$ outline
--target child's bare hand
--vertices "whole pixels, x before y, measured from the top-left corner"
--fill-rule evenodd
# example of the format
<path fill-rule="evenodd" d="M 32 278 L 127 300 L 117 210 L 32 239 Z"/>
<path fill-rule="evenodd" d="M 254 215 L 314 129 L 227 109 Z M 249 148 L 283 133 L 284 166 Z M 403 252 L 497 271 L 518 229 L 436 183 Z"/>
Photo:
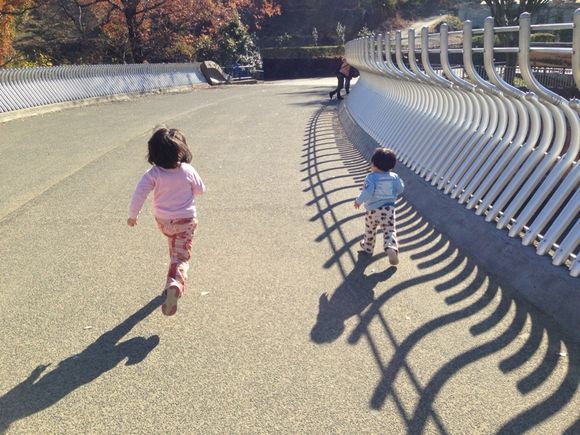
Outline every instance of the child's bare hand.
<path fill-rule="evenodd" d="M 128 218 L 127 221 L 128 226 L 133 227 L 136 225 L 137 225 L 137 219 L 135 218 Z"/>
<path fill-rule="evenodd" d="M 361 205 L 361 204 L 356 201 L 354 203 L 354 207 L 355 209 L 359 209 Z"/>

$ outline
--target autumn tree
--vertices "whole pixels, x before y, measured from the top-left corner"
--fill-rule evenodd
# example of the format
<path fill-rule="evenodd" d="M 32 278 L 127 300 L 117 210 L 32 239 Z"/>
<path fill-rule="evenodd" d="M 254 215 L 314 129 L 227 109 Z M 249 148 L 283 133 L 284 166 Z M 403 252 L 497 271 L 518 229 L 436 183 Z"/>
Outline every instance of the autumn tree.
<path fill-rule="evenodd" d="M 61 0 L 72 2 L 80 8 L 89 10 L 99 18 L 103 31 L 112 43 L 119 47 L 128 46 L 127 61 L 140 63 L 149 59 L 152 52 L 168 51 L 168 47 L 190 47 L 194 39 L 202 35 L 215 32 L 219 24 L 229 20 L 235 16 L 244 16 L 251 27 L 258 27 L 263 19 L 280 11 L 274 0 Z"/>
<path fill-rule="evenodd" d="M 27 19 L 19 27 L 17 37 L 14 42 L 14 47 L 23 57 L 34 63 L 39 63 L 41 58 L 49 59 L 55 64 L 92 63 L 110 62 L 115 57 L 100 26 L 100 22 L 94 14 L 89 10 L 81 8 L 70 0 L 44 0 L 37 3 L 36 7 L 29 12 Z"/>
<path fill-rule="evenodd" d="M 21 19 L 34 5 L 32 0 L 0 0 L 0 66 L 4 65 L 13 52 L 12 43 L 15 31 L 15 26 L 19 19 Z"/>
<path fill-rule="evenodd" d="M 128 61 L 132 62 L 141 63 L 145 60 L 144 51 L 144 44 L 148 35 L 149 21 L 151 14 L 172 3 L 167 0 L 69 0 L 76 4 L 81 9 L 87 9 L 97 16 L 105 34 L 119 46 L 128 44 L 129 48 L 127 53 Z"/>

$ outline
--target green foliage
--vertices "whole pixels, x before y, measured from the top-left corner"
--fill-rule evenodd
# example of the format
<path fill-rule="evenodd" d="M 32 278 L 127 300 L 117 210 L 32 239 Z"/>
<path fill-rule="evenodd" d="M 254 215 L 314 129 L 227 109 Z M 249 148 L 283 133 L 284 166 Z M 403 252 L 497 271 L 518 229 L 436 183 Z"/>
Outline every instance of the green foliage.
<path fill-rule="evenodd" d="M 47 55 L 43 53 L 36 53 L 36 52 L 27 56 L 21 53 L 17 53 L 11 60 L 10 64 L 8 66 L 11 68 L 19 68 L 40 67 L 45 66 L 43 67 L 53 66 L 53 60 Z"/>
<path fill-rule="evenodd" d="M 238 16 L 236 16 L 219 27 L 213 35 L 204 35 L 198 39 L 194 47 L 197 61 L 212 60 L 221 65 L 225 65 L 237 62 L 245 65 L 249 64 L 259 66 L 262 61 L 247 27 L 243 24 Z"/>
<path fill-rule="evenodd" d="M 557 38 L 555 34 L 549 33 L 533 33 L 530 38 L 531 42 L 555 42 Z M 472 38 L 474 48 L 475 47 L 479 47 L 479 48 L 484 46 L 484 35 L 477 35 Z M 506 41 L 503 41 L 500 35 L 496 34 L 494 38 L 494 46 L 496 47 L 506 45 Z M 517 42 L 512 43 L 507 45 L 517 45 Z"/>
<path fill-rule="evenodd" d="M 524 12 L 529 12 L 533 14 L 545 7 L 549 4 L 551 0 L 522 0 L 518 2 L 514 2 L 513 0 L 483 0 L 489 6 L 491 14 L 494 18 L 495 26 L 510 26 L 518 23 L 520 15 Z"/>
<path fill-rule="evenodd" d="M 346 27 L 340 22 L 338 22 L 336 28 L 336 32 L 339 44 L 344 46 L 345 42 L 346 31 Z"/>
<path fill-rule="evenodd" d="M 429 32 L 439 32 L 442 23 L 447 23 L 449 31 L 455 31 L 462 30 L 463 26 L 462 20 L 458 17 L 454 15 L 447 15 L 443 17 L 441 21 L 431 28 L 429 28 Z"/>
<path fill-rule="evenodd" d="M 484 35 L 477 35 L 473 36 L 472 41 L 473 47 L 478 48 L 483 48 L 484 46 Z M 496 34 L 494 37 L 494 47 L 500 46 L 502 43 L 499 35 Z"/>
<path fill-rule="evenodd" d="M 359 31 L 356 36 L 360 38 L 369 37 L 373 35 L 373 32 L 369 30 L 367 26 L 365 24 Z"/>
<path fill-rule="evenodd" d="M 532 33 L 530 37 L 531 42 L 556 42 L 556 35 L 555 35 L 551 33 Z"/>
<path fill-rule="evenodd" d="M 316 47 L 278 47 L 264 48 L 261 50 L 261 54 L 264 59 L 307 59 L 330 58 L 335 58 L 344 54 L 344 46 L 318 46 Z"/>
<path fill-rule="evenodd" d="M 282 47 L 286 45 L 291 41 L 292 37 L 290 34 L 285 32 L 285 33 L 282 34 L 275 37 L 275 41 L 277 46 L 280 47 Z"/>

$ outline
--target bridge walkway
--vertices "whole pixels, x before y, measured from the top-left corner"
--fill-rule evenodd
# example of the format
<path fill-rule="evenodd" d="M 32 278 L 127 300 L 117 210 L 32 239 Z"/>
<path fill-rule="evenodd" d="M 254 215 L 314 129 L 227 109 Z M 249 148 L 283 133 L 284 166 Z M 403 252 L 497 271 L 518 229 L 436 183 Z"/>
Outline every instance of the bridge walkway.
<path fill-rule="evenodd" d="M 328 102 L 324 91 L 333 81 L 317 80 L 200 90 L 180 95 L 157 95 L 125 102 L 69 110 L 2 124 L 0 142 L 0 291 L 0 432 L 15 433 L 299 433 L 521 433 L 578 433 L 580 357 L 578 343 L 565 334 L 550 318 L 521 299 L 414 207 L 411 198 L 403 198 L 397 206 L 402 263 L 392 268 L 383 253 L 366 260 L 356 255 L 364 218 L 351 206 L 369 166 L 339 124 L 336 102 Z M 193 162 L 209 188 L 206 196 L 199 200 L 200 226 L 196 237 L 188 290 L 173 318 L 161 316 L 159 295 L 166 268 L 166 246 L 146 207 L 136 229 L 125 226 L 127 204 L 136 182 L 146 168 L 146 141 L 154 124 L 165 123 L 183 130 L 193 151 Z"/>

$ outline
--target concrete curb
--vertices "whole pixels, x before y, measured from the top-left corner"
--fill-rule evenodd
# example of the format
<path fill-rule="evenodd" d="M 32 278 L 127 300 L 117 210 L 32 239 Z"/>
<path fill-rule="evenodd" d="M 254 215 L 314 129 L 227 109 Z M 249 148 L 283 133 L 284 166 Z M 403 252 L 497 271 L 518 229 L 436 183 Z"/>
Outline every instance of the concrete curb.
<path fill-rule="evenodd" d="M 173 88 L 160 89 L 152 91 L 133 93 L 121 94 L 71 101 L 35 107 L 3 113 L 0 113 L 0 124 L 6 122 L 18 119 L 49 113 L 71 108 L 81 107 L 103 103 L 123 101 L 130 101 L 140 97 L 158 94 L 182 93 L 201 88 L 210 88 L 209 84 L 200 83 L 200 84 L 181 86 Z"/>
<path fill-rule="evenodd" d="M 503 287 L 510 289 L 549 316 L 575 341 L 580 342 L 580 285 L 578 279 L 571 277 L 565 267 L 558 267 L 551 264 L 550 257 L 537 255 L 532 248 L 523 246 L 518 238 L 510 238 L 506 231 L 497 230 L 493 224 L 488 222 L 432 186 L 400 163 L 396 168 L 396 172 L 402 177 L 405 183 L 405 199 L 425 218 L 430 221 L 435 229 L 453 241 L 478 262 L 483 268 L 492 273 Z M 341 104 L 338 113 L 340 121 L 350 140 L 368 160 L 379 144 L 371 137 L 354 121 L 345 104 Z"/>

